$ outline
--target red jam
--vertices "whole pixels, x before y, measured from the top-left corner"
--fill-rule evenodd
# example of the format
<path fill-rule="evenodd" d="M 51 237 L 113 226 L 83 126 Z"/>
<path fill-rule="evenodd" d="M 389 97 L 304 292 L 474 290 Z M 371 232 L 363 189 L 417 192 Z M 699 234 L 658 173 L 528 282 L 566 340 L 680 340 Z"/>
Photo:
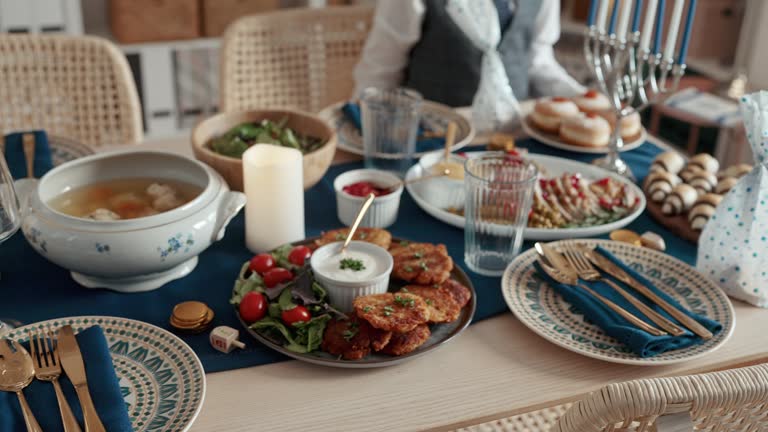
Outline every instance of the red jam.
<path fill-rule="evenodd" d="M 347 185 L 343 187 L 343 191 L 351 195 L 359 197 L 366 197 L 372 193 L 376 196 L 388 195 L 391 191 L 390 189 L 382 188 L 370 182 L 366 181 L 362 181 Z"/>
<path fill-rule="evenodd" d="M 588 118 L 595 118 L 599 117 L 598 114 L 594 113 L 587 113 L 586 116 Z"/>
<path fill-rule="evenodd" d="M 569 101 L 569 99 L 565 97 L 553 97 L 551 100 L 554 102 L 565 102 Z"/>
<path fill-rule="evenodd" d="M 593 99 L 598 97 L 599 93 L 599 92 L 593 89 L 589 90 L 584 94 L 584 97 Z"/>

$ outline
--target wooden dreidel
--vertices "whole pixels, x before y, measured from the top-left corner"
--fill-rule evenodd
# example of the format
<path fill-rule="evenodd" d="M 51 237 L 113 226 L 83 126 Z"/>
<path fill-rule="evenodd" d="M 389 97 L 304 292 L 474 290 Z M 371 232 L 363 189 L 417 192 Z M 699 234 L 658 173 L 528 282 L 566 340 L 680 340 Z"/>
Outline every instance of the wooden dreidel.
<path fill-rule="evenodd" d="M 220 326 L 215 328 L 211 331 L 209 340 L 214 349 L 227 353 L 231 352 L 234 348 L 238 348 L 242 349 L 246 346 L 238 340 L 239 332 L 231 327 L 225 326 Z"/>

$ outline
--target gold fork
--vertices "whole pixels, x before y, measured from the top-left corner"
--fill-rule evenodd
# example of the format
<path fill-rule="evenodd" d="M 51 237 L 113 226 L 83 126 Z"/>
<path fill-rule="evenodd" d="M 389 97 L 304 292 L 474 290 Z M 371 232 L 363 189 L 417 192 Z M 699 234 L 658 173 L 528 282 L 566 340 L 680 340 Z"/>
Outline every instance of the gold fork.
<path fill-rule="evenodd" d="M 684 330 L 651 308 L 643 302 L 612 281 L 607 278 L 604 278 L 598 270 L 594 268 L 590 261 L 573 245 L 565 242 L 562 246 L 564 256 L 566 260 L 576 272 L 580 278 L 586 281 L 600 281 L 606 283 L 623 297 L 649 319 L 667 332 L 675 336 L 679 336 L 686 333 Z"/>
<path fill-rule="evenodd" d="M 63 393 L 58 379 L 62 373 L 56 341 L 56 340 L 50 329 L 46 331 L 36 332 L 28 332 L 30 349 L 32 357 L 35 362 L 35 377 L 39 380 L 53 383 L 65 432 L 81 432 L 81 429 Z"/>
<path fill-rule="evenodd" d="M 615 312 L 636 327 L 646 332 L 655 336 L 660 336 L 667 335 L 667 333 L 653 326 L 638 318 L 618 305 L 593 290 L 588 286 L 578 283 L 578 277 L 574 274 L 562 271 L 551 266 L 539 258 L 539 263 L 542 269 L 555 281 L 562 284 L 577 286 L 587 292 L 601 302 L 607 307 Z"/>

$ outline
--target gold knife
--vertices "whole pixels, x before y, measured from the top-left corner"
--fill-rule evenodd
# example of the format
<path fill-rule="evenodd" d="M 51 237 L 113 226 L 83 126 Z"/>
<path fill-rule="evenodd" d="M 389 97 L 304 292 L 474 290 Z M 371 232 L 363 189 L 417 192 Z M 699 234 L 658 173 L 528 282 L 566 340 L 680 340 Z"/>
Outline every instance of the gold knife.
<path fill-rule="evenodd" d="M 539 242 L 536 242 L 534 246 L 539 255 L 546 258 L 552 266 L 559 270 L 567 273 L 571 275 L 577 275 L 575 271 L 559 252 L 556 251 L 547 244 Z"/>
<path fill-rule="evenodd" d="M 636 279 L 608 259 L 592 249 L 582 246 L 582 250 L 586 257 L 596 266 L 605 272 L 639 292 L 672 316 L 691 331 L 703 339 L 707 340 L 713 337 L 712 333 L 695 320 L 659 296 L 649 288 L 645 286 Z"/>
<path fill-rule="evenodd" d="M 59 329 L 58 334 L 58 345 L 60 353 L 60 361 L 68 377 L 74 386 L 82 408 L 86 432 L 105 432 L 105 429 L 99 417 L 95 408 L 88 388 L 86 374 L 82 356 L 72 328 L 69 324 Z"/>

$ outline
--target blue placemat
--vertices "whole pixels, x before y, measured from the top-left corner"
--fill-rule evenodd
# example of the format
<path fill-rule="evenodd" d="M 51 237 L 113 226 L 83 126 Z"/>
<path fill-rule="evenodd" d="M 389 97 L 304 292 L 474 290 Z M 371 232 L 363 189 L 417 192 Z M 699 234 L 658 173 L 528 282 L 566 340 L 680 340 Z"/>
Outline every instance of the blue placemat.
<path fill-rule="evenodd" d="M 28 246 L 22 234 L 17 234 L 0 246 L 0 319 L 11 318 L 27 323 L 53 318 L 80 315 L 108 315 L 137 319 L 169 329 L 168 319 L 173 305 L 186 300 L 199 300 L 207 303 L 216 312 L 215 325 L 227 325 L 240 329 L 233 310 L 228 301 L 234 280 L 241 265 L 251 255 L 244 246 L 244 221 L 241 215 L 234 219 L 222 241 L 215 244 L 200 256 L 198 268 L 186 278 L 172 282 L 157 291 L 135 294 L 120 294 L 105 290 L 88 290 L 77 285 L 66 270 L 49 263 Z M 420 209 L 407 193 L 403 195 L 398 221 L 390 230 L 395 236 L 414 240 L 445 243 L 457 263 L 466 271 L 463 261 L 463 231 L 435 220 Z M 200 357 L 207 373 L 275 362 L 286 358 L 257 343 L 246 334 L 240 334 L 248 348 L 225 355 L 208 346 L 207 334 L 182 337 Z M 321 231 L 342 226 L 337 218 L 332 183 L 335 177 L 344 171 L 363 167 L 361 162 L 333 166 L 320 183 L 305 193 L 305 207 L 308 236 L 318 235 Z M 508 311 L 500 291 L 500 278 L 483 277 L 468 272 L 478 293 L 478 305 L 475 322 Z M 666 240 L 669 253 L 688 263 L 695 263 L 696 247 L 675 237 L 644 214 L 628 227 L 640 233 L 650 230 L 660 233 Z M 647 143 L 637 149 L 623 154 L 638 178 L 644 177 L 652 160 L 661 150 Z M 595 156 L 559 151 L 527 139 L 519 144 L 531 151 L 586 161 Z"/>

